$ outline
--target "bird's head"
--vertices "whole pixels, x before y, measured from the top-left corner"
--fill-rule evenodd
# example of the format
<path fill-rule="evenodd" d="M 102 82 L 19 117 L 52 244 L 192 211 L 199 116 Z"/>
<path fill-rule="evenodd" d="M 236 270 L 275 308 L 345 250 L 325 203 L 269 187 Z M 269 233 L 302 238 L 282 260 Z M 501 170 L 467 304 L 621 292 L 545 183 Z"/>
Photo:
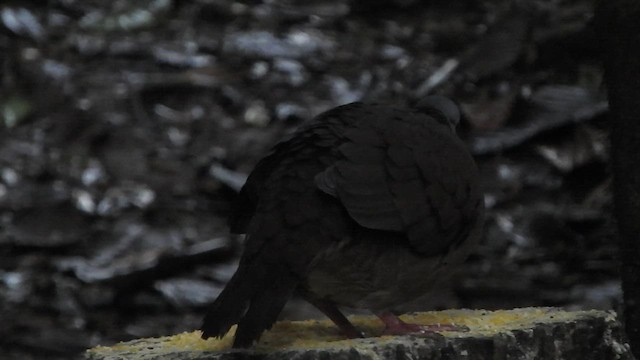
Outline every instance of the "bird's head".
<path fill-rule="evenodd" d="M 431 116 L 440 123 L 449 126 L 454 134 L 456 128 L 460 121 L 460 116 L 461 116 L 459 108 L 453 101 L 446 97 L 438 95 L 431 95 L 433 96 L 428 96 L 419 101 L 414 107 L 417 110 Z"/>

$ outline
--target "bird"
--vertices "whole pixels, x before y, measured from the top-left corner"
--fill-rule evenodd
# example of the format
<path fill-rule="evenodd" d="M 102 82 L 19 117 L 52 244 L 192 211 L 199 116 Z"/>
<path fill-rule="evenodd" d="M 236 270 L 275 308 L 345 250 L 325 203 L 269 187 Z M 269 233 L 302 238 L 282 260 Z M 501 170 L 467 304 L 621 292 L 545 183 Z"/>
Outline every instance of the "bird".
<path fill-rule="evenodd" d="M 259 161 L 248 177 L 230 211 L 229 224 L 231 233 L 245 234 L 244 248 L 236 271 L 216 300 L 209 307 L 201 327 L 203 338 L 222 337 L 237 323 L 233 348 L 249 348 L 274 324 L 289 298 L 297 294 L 320 310 L 349 338 L 366 337 L 343 314 L 340 308 L 366 309 L 377 315 L 385 324 L 384 334 L 394 335 L 445 330 L 465 330 L 453 324 L 410 324 L 399 319 L 398 313 L 403 304 L 438 291 L 458 266 L 463 263 L 481 237 L 484 211 L 484 205 L 476 163 L 455 130 L 461 118 L 459 108 L 451 99 L 443 96 L 429 96 L 407 108 L 383 104 L 356 102 L 339 106 L 318 115 L 287 138 L 274 146 L 269 154 Z"/>

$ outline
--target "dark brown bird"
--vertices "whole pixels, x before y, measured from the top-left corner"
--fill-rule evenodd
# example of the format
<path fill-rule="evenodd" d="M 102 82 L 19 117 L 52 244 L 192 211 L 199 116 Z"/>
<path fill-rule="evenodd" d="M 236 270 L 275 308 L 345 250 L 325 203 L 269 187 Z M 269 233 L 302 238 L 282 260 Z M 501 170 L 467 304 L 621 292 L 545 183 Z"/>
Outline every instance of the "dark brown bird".
<path fill-rule="evenodd" d="M 484 208 L 475 162 L 455 132 L 460 113 L 453 101 L 434 95 L 425 99 L 411 110 L 375 104 L 354 103 L 338 107 L 321 114 L 297 131 L 291 138 L 276 145 L 271 153 L 258 163 L 242 189 L 230 220 L 231 232 L 247 234 L 244 251 L 238 269 L 224 290 L 210 308 L 202 324 L 203 338 L 222 336 L 237 322 L 234 347 L 250 347 L 275 321 L 288 299 L 297 292 L 327 315 L 349 337 L 363 336 L 339 311 L 338 306 L 369 309 L 385 321 L 387 334 L 457 328 L 453 326 L 405 324 L 393 312 L 401 305 L 438 289 L 438 283 L 445 281 L 453 268 L 464 260 L 480 236 Z"/>

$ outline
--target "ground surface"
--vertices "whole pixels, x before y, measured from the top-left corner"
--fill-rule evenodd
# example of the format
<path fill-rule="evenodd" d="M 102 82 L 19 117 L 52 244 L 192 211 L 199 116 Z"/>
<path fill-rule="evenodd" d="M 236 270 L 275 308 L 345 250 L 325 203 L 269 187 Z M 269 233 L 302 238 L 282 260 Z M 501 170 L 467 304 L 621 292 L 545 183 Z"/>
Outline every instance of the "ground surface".
<path fill-rule="evenodd" d="M 0 314 L 0 350 L 3 358 L 68 358 L 91 346 L 140 337 L 165 335 L 197 328 L 206 304 L 214 299 L 234 270 L 240 240 L 227 235 L 224 219 L 235 191 L 257 160 L 281 137 L 315 114 L 335 106 L 359 100 L 409 105 L 428 93 L 448 94 L 461 103 L 464 115 L 461 133 L 480 164 L 489 216 L 484 240 L 457 281 L 432 307 L 508 308 L 518 306 L 561 306 L 577 309 L 617 309 L 620 294 L 610 212 L 606 108 L 590 20 L 592 12 L 588 1 L 530 1 L 520 8 L 509 7 L 509 1 L 289 1 L 165 0 L 125 1 L 35 0 L 6 2 L 0 5 Z M 283 316 L 301 318 L 318 315 L 294 300 Z"/>
<path fill-rule="evenodd" d="M 449 310 L 414 313 L 402 316 L 405 321 L 417 323 L 454 323 L 468 327 L 466 332 L 444 332 L 403 336 L 375 336 L 383 332 L 383 324 L 374 316 L 352 316 L 351 321 L 369 336 L 365 338 L 346 340 L 329 320 L 283 321 L 276 323 L 272 329 L 265 333 L 258 344 L 247 350 L 230 350 L 234 335 L 229 334 L 222 339 L 201 339 L 201 331 L 187 332 L 168 337 L 139 339 L 107 347 L 99 346 L 86 352 L 87 360 L 158 359 L 168 360 L 233 359 L 366 359 L 427 359 L 431 360 L 480 359 L 552 359 L 619 360 L 632 358 L 629 347 L 621 337 L 621 325 L 610 312 L 592 310 L 567 312 L 553 308 L 519 308 L 512 310 L 487 311 L 483 310 Z M 235 332 L 235 326 L 230 332 Z"/>

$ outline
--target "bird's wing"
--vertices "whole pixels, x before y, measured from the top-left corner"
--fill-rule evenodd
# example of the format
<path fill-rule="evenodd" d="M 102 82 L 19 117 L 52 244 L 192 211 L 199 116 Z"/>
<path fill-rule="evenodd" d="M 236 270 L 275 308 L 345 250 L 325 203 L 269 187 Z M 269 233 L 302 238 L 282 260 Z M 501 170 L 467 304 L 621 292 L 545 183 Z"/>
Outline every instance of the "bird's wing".
<path fill-rule="evenodd" d="M 291 157 L 297 149 L 302 147 L 301 142 L 294 137 L 291 140 L 279 143 L 273 148 L 270 154 L 258 162 L 254 169 L 250 174 L 233 204 L 229 220 L 230 229 L 232 233 L 242 234 L 247 232 L 250 222 L 254 215 L 264 186 L 268 178 L 278 166 L 287 161 L 287 157 Z"/>
<path fill-rule="evenodd" d="M 257 208 L 261 194 L 264 193 L 264 187 L 270 177 L 276 172 L 282 172 L 295 167 L 302 161 L 322 161 L 314 157 L 315 153 L 334 148 L 340 141 L 340 134 L 342 127 L 342 122 L 337 120 L 354 109 L 362 108 L 362 103 L 351 103 L 330 110 L 319 115 L 307 124 L 299 129 L 287 139 L 274 146 L 269 155 L 259 161 L 245 183 L 234 203 L 229 220 L 231 232 L 239 234 L 246 233 Z"/>
<path fill-rule="evenodd" d="M 256 210 L 257 205 L 262 185 L 269 174 L 274 165 L 280 160 L 272 154 L 264 158 L 258 163 L 247 179 L 241 190 L 238 194 L 232 206 L 228 222 L 231 233 L 240 234 L 246 233 L 250 222 Z"/>
<path fill-rule="evenodd" d="M 324 171 L 318 174 L 315 179 L 317 187 L 324 192 L 337 198 L 344 206 L 351 217 L 361 226 L 371 229 L 405 233 L 415 251 L 428 255 L 435 255 L 443 252 L 449 247 L 467 236 L 471 226 L 470 222 L 477 214 L 480 198 L 475 164 L 461 141 L 447 128 L 425 119 L 421 126 L 419 122 L 407 122 L 390 118 L 371 122 L 371 126 L 363 125 L 351 127 L 343 133 L 344 139 L 337 149 L 341 157 Z M 427 115 L 402 114 L 402 118 Z M 377 113 L 376 117 L 385 116 Z"/>

